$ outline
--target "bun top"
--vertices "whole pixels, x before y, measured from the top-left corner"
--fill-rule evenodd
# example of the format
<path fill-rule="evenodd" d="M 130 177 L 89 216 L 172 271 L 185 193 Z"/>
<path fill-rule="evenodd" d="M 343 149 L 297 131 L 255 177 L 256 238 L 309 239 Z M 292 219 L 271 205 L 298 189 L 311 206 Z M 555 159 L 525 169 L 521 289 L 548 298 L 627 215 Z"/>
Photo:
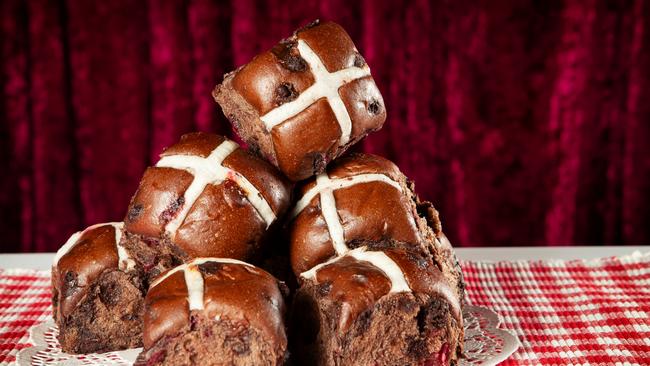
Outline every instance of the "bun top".
<path fill-rule="evenodd" d="M 335 22 L 316 22 L 300 29 L 290 38 L 283 40 L 270 50 L 257 56 L 237 71 L 232 79 L 232 86 L 257 112 L 266 132 L 271 134 L 274 148 L 273 161 L 293 181 L 303 180 L 321 172 L 329 161 L 370 132 L 381 128 L 386 118 L 386 113 L 383 99 L 372 77 L 368 66 L 345 30 Z"/>
<path fill-rule="evenodd" d="M 415 250 L 429 251 L 416 221 L 417 212 L 412 193 L 407 185 L 405 177 L 393 163 L 386 159 L 368 154 L 352 154 L 335 161 L 325 172 L 308 181 L 298 191 L 298 200 L 289 215 L 293 219 L 289 226 L 291 246 L 291 260 L 294 271 L 297 275 L 334 256 L 339 256 L 354 248 L 365 246 L 376 248 L 406 247 Z"/>
<path fill-rule="evenodd" d="M 271 344 L 283 349 L 279 354 L 283 354 L 287 343 L 283 320 L 286 311 L 283 297 L 277 280 L 268 273 L 252 265 L 237 260 L 220 258 L 197 258 L 187 263 L 169 270 L 153 282 L 145 299 L 144 331 L 143 338 L 145 350 L 149 348 L 165 335 L 173 335 L 183 328 L 191 324 L 193 316 L 203 316 L 209 319 L 226 320 L 235 323 L 246 323 L 271 340 Z"/>
<path fill-rule="evenodd" d="M 112 222 L 93 225 L 72 235 L 68 240 L 57 252 L 54 258 L 52 269 L 52 282 L 54 295 L 53 306 L 55 320 L 62 319 L 71 313 L 85 296 L 97 278 L 107 269 L 119 269 L 126 272 L 134 269 L 135 263 L 125 248 L 120 245 L 122 234 L 123 222 Z"/>
<path fill-rule="evenodd" d="M 190 257 L 220 256 L 247 260 L 255 250 L 267 228 L 287 210 L 290 197 L 290 186 L 288 181 L 271 165 L 241 148 L 234 142 L 218 135 L 198 132 L 184 135 L 178 143 L 167 148 L 156 165 L 147 169 L 134 196 L 131 200 L 125 220 L 125 228 L 129 233 L 162 238 L 168 238 Z"/>
<path fill-rule="evenodd" d="M 461 315 L 459 294 L 447 281 L 438 267 L 434 264 L 429 256 L 402 249 L 389 249 L 381 251 L 369 251 L 365 247 L 352 250 L 344 255 L 320 264 L 301 274 L 302 280 L 309 281 L 318 286 L 318 293 L 329 298 L 334 303 L 340 303 L 341 313 L 339 317 L 338 329 L 344 332 L 361 313 L 374 305 L 380 298 L 391 293 L 408 292 L 414 292 L 442 298 L 449 304 L 452 314 L 459 322 Z"/>

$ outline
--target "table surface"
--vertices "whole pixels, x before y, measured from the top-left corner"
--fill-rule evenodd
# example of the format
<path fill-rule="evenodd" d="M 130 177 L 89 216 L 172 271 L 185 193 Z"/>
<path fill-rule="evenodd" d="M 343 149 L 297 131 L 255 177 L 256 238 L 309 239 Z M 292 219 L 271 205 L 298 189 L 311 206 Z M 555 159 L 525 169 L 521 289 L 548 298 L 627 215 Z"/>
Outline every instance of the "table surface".
<path fill-rule="evenodd" d="M 469 303 L 488 308 L 499 314 L 503 329 L 513 334 L 519 339 L 521 346 L 503 365 L 569 364 L 569 360 L 574 364 L 625 365 L 647 365 L 650 356 L 650 246 L 594 246 L 590 247 L 545 247 L 457 248 L 458 257 L 464 260 L 462 264 L 466 287 L 466 297 Z M 51 296 L 49 272 L 17 271 L 0 271 L 0 349 L 0 365 L 14 360 L 19 349 L 27 347 L 29 343 L 27 335 L 30 328 L 51 318 Z M 25 268 L 49 270 L 54 253 L 37 254 L 0 254 L 0 268 Z M 543 261 L 549 259 L 591 259 L 587 261 Z M 601 260 L 590 260 L 598 257 L 607 257 Z"/>
<path fill-rule="evenodd" d="M 650 251 L 650 246 L 585 246 L 559 247 L 548 246 L 544 247 L 487 247 L 465 248 L 454 248 L 460 260 L 483 261 L 519 260 L 582 259 L 588 259 L 623 255 L 630 254 L 636 251 L 645 252 Z M 6 269 L 11 268 L 18 268 L 46 270 L 50 269 L 54 253 L 31 253 L 29 254 L 0 254 L 0 268 Z"/>

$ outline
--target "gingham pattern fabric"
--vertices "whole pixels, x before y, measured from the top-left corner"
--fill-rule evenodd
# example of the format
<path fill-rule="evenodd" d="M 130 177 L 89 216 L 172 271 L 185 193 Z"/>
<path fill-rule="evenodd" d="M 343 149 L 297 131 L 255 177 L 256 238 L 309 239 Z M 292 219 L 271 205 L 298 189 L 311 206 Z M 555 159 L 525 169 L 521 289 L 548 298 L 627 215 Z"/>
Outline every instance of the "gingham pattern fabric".
<path fill-rule="evenodd" d="M 504 365 L 650 365 L 650 252 L 645 254 L 637 253 L 633 255 L 595 260 L 556 261 L 478 262 L 464 262 L 462 266 L 466 281 L 468 300 L 475 305 L 485 306 L 497 312 L 503 319 L 503 328 L 514 331 L 522 343 L 521 347 Z"/>
<path fill-rule="evenodd" d="M 0 270 L 0 364 L 6 364 L 14 361 L 17 353 L 21 349 L 28 346 L 29 330 L 32 326 L 45 321 L 51 317 L 52 308 L 51 303 L 50 272 L 19 269 Z"/>
<path fill-rule="evenodd" d="M 588 261 L 462 262 L 469 300 L 473 304 L 488 307 L 500 314 L 503 320 L 503 327 L 516 333 L 523 346 L 504 365 L 650 365 L 650 253 Z M 49 279 L 49 272 L 22 270 L 0 270 L 0 365 L 13 361 L 19 349 L 28 346 L 28 331 L 31 326 L 46 320 L 51 315 Z"/>

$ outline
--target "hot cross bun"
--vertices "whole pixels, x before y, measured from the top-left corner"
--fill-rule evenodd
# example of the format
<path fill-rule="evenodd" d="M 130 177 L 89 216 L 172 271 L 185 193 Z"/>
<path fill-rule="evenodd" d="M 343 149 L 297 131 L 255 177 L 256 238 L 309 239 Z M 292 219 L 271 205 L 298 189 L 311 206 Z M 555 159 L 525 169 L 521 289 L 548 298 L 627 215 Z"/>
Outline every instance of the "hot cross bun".
<path fill-rule="evenodd" d="M 301 274 L 303 284 L 297 293 L 293 304 L 290 333 L 291 352 L 295 362 L 302 365 L 446 365 L 456 362 L 462 351 L 463 332 L 461 306 L 458 290 L 445 277 L 429 256 L 400 249 L 390 249 L 374 251 L 361 247 L 316 266 L 310 270 Z"/>
<path fill-rule="evenodd" d="M 292 309 L 292 353 L 304 364 L 335 365 L 398 364 L 448 364 L 459 357 L 463 343 L 463 325 L 460 311 L 464 295 L 462 274 L 450 243 L 442 232 L 438 213 L 429 202 L 421 202 L 414 191 L 414 187 L 392 162 L 377 156 L 366 154 L 350 154 L 333 162 L 326 171 L 307 181 L 297 191 L 297 201 L 290 213 L 287 227 L 291 245 L 291 264 L 300 284 Z"/>
<path fill-rule="evenodd" d="M 297 189 L 296 202 L 288 216 L 288 233 L 291 246 L 291 264 L 297 275 L 333 257 L 359 247 L 368 246 L 375 249 L 402 247 L 432 255 L 434 260 L 451 273 L 457 273 L 456 262 L 451 246 L 442 231 L 438 213 L 431 203 L 420 200 L 414 191 L 414 186 L 391 161 L 375 155 L 356 153 L 338 159 L 330 165 L 326 171 L 307 181 Z"/>
<path fill-rule="evenodd" d="M 147 169 L 131 202 L 124 220 L 126 233 L 125 246 L 134 253 L 135 259 L 152 278 L 166 269 L 195 257 L 224 257 L 245 260 L 250 260 L 263 254 L 260 247 L 270 227 L 287 210 L 290 200 L 290 184 L 274 167 L 243 149 L 236 143 L 221 136 L 205 133 L 192 133 L 182 136 L 180 141 L 165 150 L 156 165 Z"/>
<path fill-rule="evenodd" d="M 144 348 L 136 364 L 149 365 L 283 365 L 287 357 L 287 340 L 284 318 L 286 312 L 281 283 L 268 273 L 254 266 L 237 260 L 220 258 L 197 258 L 167 272 L 153 282 L 145 300 L 144 321 Z"/>
<path fill-rule="evenodd" d="M 104 352 L 141 346 L 142 306 L 146 287 L 131 255 L 120 243 L 123 233 L 123 224 L 119 222 L 94 225 L 72 235 L 56 254 L 53 262 L 52 273 L 53 312 L 55 321 L 59 328 L 59 341 L 63 350 L 70 353 Z"/>
<path fill-rule="evenodd" d="M 381 128 L 386 118 L 386 112 L 383 99 L 370 73 L 369 67 L 344 29 L 334 22 L 315 22 L 296 31 L 292 37 L 283 40 L 270 50 L 257 56 L 247 64 L 226 75 L 223 82 L 214 89 L 213 95 L 241 138 L 246 141 L 250 148 L 267 158 L 293 181 L 303 180 L 323 171 L 326 165 L 368 134 Z"/>

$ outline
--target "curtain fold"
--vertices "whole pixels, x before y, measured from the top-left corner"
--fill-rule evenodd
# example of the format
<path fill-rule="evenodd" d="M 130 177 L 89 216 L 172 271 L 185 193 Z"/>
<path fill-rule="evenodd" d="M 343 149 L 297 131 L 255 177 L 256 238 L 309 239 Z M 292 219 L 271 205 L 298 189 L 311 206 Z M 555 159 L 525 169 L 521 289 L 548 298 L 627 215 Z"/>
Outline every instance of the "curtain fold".
<path fill-rule="evenodd" d="M 447 235 L 457 245 L 516 245 L 641 244 L 650 242 L 650 5 L 644 1 L 527 1 L 511 2 L 459 1 L 299 1 L 153 1 L 119 0 L 106 2 L 5 0 L 0 3 L 0 82 L 0 162 L 5 168 L 0 180 L 0 235 L 3 251 L 54 251 L 71 233 L 95 222 L 120 220 L 146 166 L 183 133 L 196 130 L 231 134 L 229 126 L 209 93 L 225 74 L 317 17 L 338 22 L 346 28 L 369 63 L 387 104 L 388 118 L 384 128 L 353 148 L 385 156 L 394 161 L 416 184 L 416 191 L 440 210 Z"/>

